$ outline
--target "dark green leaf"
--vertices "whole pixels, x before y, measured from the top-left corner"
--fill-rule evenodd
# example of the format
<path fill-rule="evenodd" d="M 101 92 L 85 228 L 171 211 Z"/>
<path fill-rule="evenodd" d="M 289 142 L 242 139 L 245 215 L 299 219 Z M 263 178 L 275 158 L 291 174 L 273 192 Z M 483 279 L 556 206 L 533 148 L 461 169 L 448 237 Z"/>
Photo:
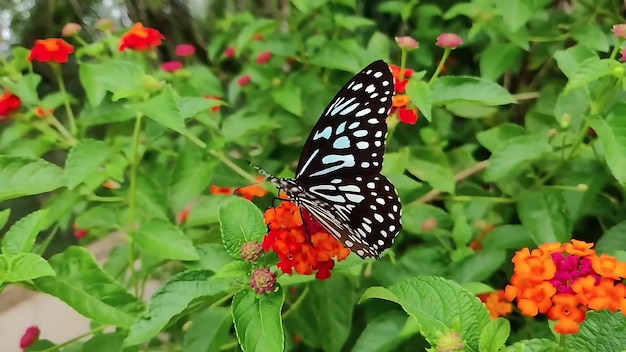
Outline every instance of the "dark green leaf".
<path fill-rule="evenodd" d="M 480 144 L 491 152 L 494 153 L 503 147 L 512 139 L 519 136 L 528 135 L 524 128 L 518 125 L 510 123 L 504 123 L 502 124 L 487 130 L 477 133 L 476 137 Z"/>
<path fill-rule="evenodd" d="M 452 272 L 451 279 L 458 283 L 462 283 L 476 281 L 482 281 L 487 279 L 502 266 L 506 259 L 506 251 L 491 249 L 493 250 L 484 249 L 484 250 L 476 252 L 472 255 L 463 259 L 462 261 L 455 263 L 451 271 Z"/>
<path fill-rule="evenodd" d="M 496 227 L 486 235 L 482 242 L 484 249 L 505 249 L 516 250 L 520 248 L 534 246 L 534 243 L 528 231 L 522 225 L 502 225 Z"/>
<path fill-rule="evenodd" d="M 187 260 L 199 260 L 199 257 L 190 238 L 185 235 L 177 226 L 161 219 L 154 218 L 141 225 L 140 229 L 132 233 L 132 237 L 141 248 L 164 259 Z"/>
<path fill-rule="evenodd" d="M 488 182 L 498 181 L 509 176 L 512 171 L 520 166 L 524 166 L 531 162 L 542 158 L 547 154 L 551 153 L 552 149 L 550 145 L 543 139 L 537 136 L 524 135 L 512 138 L 501 148 L 495 151 L 489 159 L 489 163 L 484 175 L 484 179 Z"/>
<path fill-rule="evenodd" d="M 608 115 L 605 119 L 595 115 L 585 116 L 587 120 L 596 133 L 604 148 L 604 157 L 613 175 L 622 186 L 626 185 L 626 104 L 620 103 L 613 106 Z"/>
<path fill-rule="evenodd" d="M 353 352 L 381 352 L 393 350 L 399 343 L 399 336 L 407 320 L 406 314 L 398 311 L 391 311 L 376 317 L 370 321 L 360 335 L 352 349 Z"/>
<path fill-rule="evenodd" d="M 529 231 L 531 237 L 536 245 L 552 242 L 568 242 L 571 238 L 571 229 L 572 225 L 568 216 L 565 212 L 565 203 L 561 192 L 555 191 L 545 190 L 528 192 L 521 197 L 517 205 L 518 213 L 523 226 Z"/>
<path fill-rule="evenodd" d="M 254 291 L 250 289 L 245 289 L 238 292 L 234 296 L 232 304 L 232 314 L 236 332 L 242 352 L 280 352 L 284 350 L 285 340 L 281 315 L 281 311 L 285 298 L 285 294 L 284 289 L 279 286 L 277 292 L 269 293 L 260 296 Z"/>
<path fill-rule="evenodd" d="M 68 188 L 72 189 L 91 177 L 95 174 L 101 172 L 99 169 L 109 157 L 112 151 L 108 143 L 102 141 L 90 139 L 85 139 L 78 142 L 70 151 L 66 160 L 65 167 L 68 183 Z"/>
<path fill-rule="evenodd" d="M 433 188 L 450 193 L 454 193 L 455 187 L 454 175 L 451 169 L 446 156 L 441 149 L 429 147 L 412 147 L 410 159 L 407 169 L 413 175 L 429 183 Z"/>
<path fill-rule="evenodd" d="M 499 85 L 491 81 L 469 76 L 445 76 L 436 80 L 431 88 L 432 105 L 439 106 L 454 102 L 466 102 L 481 105 L 491 106 L 513 104 L 517 102 L 508 91 Z"/>
<path fill-rule="evenodd" d="M 0 187 L 0 201 L 31 195 L 49 192 L 65 186 L 66 182 L 65 176 L 61 168 L 42 159 L 31 159 L 18 157 L 4 156 L 0 156 Z"/>
<path fill-rule="evenodd" d="M 226 340 L 229 334 L 229 330 L 232 325 L 232 318 L 230 310 L 225 307 L 214 307 L 196 315 L 191 320 L 192 324 L 184 337 L 184 345 L 183 350 L 186 352 L 219 352 L 222 345 Z"/>
<path fill-rule="evenodd" d="M 515 45 L 508 43 L 493 43 L 486 48 L 481 54 L 479 63 L 481 75 L 483 77 L 494 81 L 500 78 L 506 71 L 514 68 L 514 66 L 519 60 L 521 56 L 521 49 Z M 516 0 L 519 4 L 519 0 Z"/>
<path fill-rule="evenodd" d="M 614 255 L 616 251 L 622 250 L 626 250 L 626 242 L 624 239 L 626 232 L 626 221 L 622 221 L 607 230 L 600 238 L 596 243 L 595 248 L 598 253 L 606 253 L 612 255 Z"/>

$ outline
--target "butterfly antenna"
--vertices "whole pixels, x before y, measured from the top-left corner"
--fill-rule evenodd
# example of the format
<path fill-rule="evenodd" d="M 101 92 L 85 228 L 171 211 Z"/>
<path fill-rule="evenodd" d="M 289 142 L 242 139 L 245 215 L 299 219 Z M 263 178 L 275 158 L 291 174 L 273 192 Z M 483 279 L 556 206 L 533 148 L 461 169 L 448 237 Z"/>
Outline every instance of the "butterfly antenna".
<path fill-rule="evenodd" d="M 264 180 L 262 181 L 256 182 L 249 184 L 241 186 L 238 187 L 233 190 L 233 195 L 236 195 L 239 190 L 246 187 L 260 184 L 270 181 L 268 180 Z"/>

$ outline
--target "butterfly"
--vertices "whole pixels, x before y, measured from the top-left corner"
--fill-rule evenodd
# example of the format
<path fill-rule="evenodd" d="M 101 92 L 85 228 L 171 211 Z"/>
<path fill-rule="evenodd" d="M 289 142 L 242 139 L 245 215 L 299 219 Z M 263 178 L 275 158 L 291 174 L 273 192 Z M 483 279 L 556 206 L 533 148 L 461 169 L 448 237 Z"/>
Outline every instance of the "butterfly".
<path fill-rule="evenodd" d="M 300 207 L 305 209 L 330 233 L 361 258 L 373 257 L 379 259 L 382 252 L 391 246 L 402 227 L 401 219 L 402 209 L 399 197 L 393 185 L 381 172 L 387 135 L 386 119 L 390 112 L 395 85 L 394 78 L 387 63 L 379 60 L 370 64 L 353 77 L 336 95 L 324 111 L 308 137 L 298 162 L 295 178 L 277 178 L 259 167 L 252 165 L 262 175 L 275 186 L 286 193 L 290 200 Z"/>

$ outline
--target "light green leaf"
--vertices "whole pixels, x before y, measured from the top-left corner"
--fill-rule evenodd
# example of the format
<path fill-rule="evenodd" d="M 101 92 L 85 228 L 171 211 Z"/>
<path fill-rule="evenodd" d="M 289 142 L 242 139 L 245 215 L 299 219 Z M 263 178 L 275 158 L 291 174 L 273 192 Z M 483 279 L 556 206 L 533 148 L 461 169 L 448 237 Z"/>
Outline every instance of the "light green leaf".
<path fill-rule="evenodd" d="M 167 206 L 166 198 L 161 186 L 156 184 L 154 179 L 147 174 L 139 173 L 137 179 L 137 204 L 140 211 L 144 212 L 146 216 L 168 220 L 170 212 Z"/>
<path fill-rule="evenodd" d="M 271 96 L 274 102 L 289 112 L 297 116 L 301 117 L 303 112 L 302 101 L 302 96 L 301 89 L 297 87 L 290 84 L 287 84 L 280 87 L 273 89 L 271 93 Z"/>
<path fill-rule="evenodd" d="M 180 116 L 184 119 L 192 118 L 199 114 L 212 109 L 217 106 L 222 106 L 227 104 L 223 101 L 201 97 L 182 97 L 176 101 L 178 109 L 180 112 Z"/>
<path fill-rule="evenodd" d="M 346 28 L 350 31 L 354 31 L 359 28 L 364 27 L 368 27 L 373 26 L 377 23 L 370 19 L 359 16 L 354 16 L 339 14 L 334 15 L 334 22 L 340 27 Z"/>
<path fill-rule="evenodd" d="M 590 49 L 585 45 L 578 44 L 563 50 L 559 50 L 554 53 L 554 57 L 560 70 L 563 72 L 568 79 L 572 79 L 575 72 L 578 66 L 584 61 L 589 58 L 593 57 L 599 60 L 597 53 Z"/>
<path fill-rule="evenodd" d="M 534 191 L 525 193 L 519 200 L 517 207 L 518 214 L 522 224 L 530 234 L 530 236 L 537 245 L 550 242 L 559 242 L 563 243 L 569 241 L 572 235 L 571 232 L 572 226 L 571 221 L 565 212 L 566 206 L 561 192 L 557 191 L 543 190 L 545 191 Z"/>
<path fill-rule="evenodd" d="M 479 346 L 481 352 L 500 352 L 502 347 L 504 347 L 510 333 L 510 325 L 509 321 L 503 318 L 498 318 L 498 319 L 490 321 L 481 331 Z"/>
<path fill-rule="evenodd" d="M 362 68 L 358 58 L 353 53 L 342 46 L 338 43 L 334 42 L 330 42 L 319 49 L 321 50 L 312 55 L 308 61 L 309 65 L 345 71 L 352 73 L 359 72 Z"/>
<path fill-rule="evenodd" d="M 99 140 L 87 139 L 83 139 L 71 148 L 65 163 L 65 167 L 68 183 L 68 188 L 72 189 L 91 177 L 100 172 L 99 168 L 104 164 L 109 157 L 112 151 L 108 143 Z"/>
<path fill-rule="evenodd" d="M 113 333 L 107 333 L 95 335 L 91 338 L 85 342 L 80 350 L 82 352 L 109 352 L 113 351 L 128 352 L 133 351 L 129 349 L 122 349 L 122 345 L 126 334 L 123 332 L 115 332 Z"/>
<path fill-rule="evenodd" d="M 493 153 L 489 160 L 489 164 L 485 172 L 484 177 L 485 181 L 491 182 L 500 180 L 509 176 L 511 172 L 521 165 L 527 165 L 532 162 L 539 159 L 552 152 L 552 147 L 543 139 L 537 136 L 524 135 L 512 138 L 504 146 Z"/>
<path fill-rule="evenodd" d="M 400 343 L 399 336 L 407 320 L 406 314 L 398 311 L 391 311 L 375 317 L 372 321 L 370 321 L 360 335 L 352 348 L 352 352 L 382 352 L 395 350 L 395 347 Z"/>
<path fill-rule="evenodd" d="M 441 149 L 429 147 L 412 147 L 410 159 L 406 169 L 413 175 L 429 183 L 435 189 L 450 193 L 454 193 L 455 187 L 454 175 L 445 154 Z"/>
<path fill-rule="evenodd" d="M 481 105 L 491 106 L 513 104 L 517 102 L 510 93 L 501 86 L 491 81 L 469 76 L 445 76 L 437 79 L 431 87 L 432 106 L 440 106 L 454 102 L 466 102 Z"/>
<path fill-rule="evenodd" d="M 411 99 L 411 100 L 418 108 L 420 113 L 430 122 L 432 117 L 432 102 L 430 86 L 427 83 L 420 79 L 410 79 L 406 87 L 406 92 Z"/>
<path fill-rule="evenodd" d="M 205 311 L 194 316 L 191 320 L 192 324 L 184 337 L 184 343 L 183 350 L 186 352 L 219 352 L 222 345 L 226 342 L 229 335 L 229 330 L 233 323 L 230 308 L 222 307 L 209 308 Z"/>
<path fill-rule="evenodd" d="M 30 73 L 23 76 L 21 76 L 18 82 L 16 82 L 6 79 L 2 82 L 5 84 L 9 91 L 18 96 L 22 102 L 22 103 L 30 105 L 38 105 L 39 101 L 38 91 L 37 88 L 42 80 L 41 76 L 35 73 Z"/>
<path fill-rule="evenodd" d="M 604 157 L 609 168 L 613 175 L 622 186 L 626 186 L 626 104 L 622 103 L 618 103 L 612 107 L 605 119 L 595 115 L 585 116 L 587 120 L 596 133 L 604 149 Z"/>
<path fill-rule="evenodd" d="M 180 211 L 191 202 L 197 199 L 210 184 L 214 170 L 218 162 L 215 158 L 206 158 L 207 153 L 195 146 L 187 145 L 180 151 L 176 160 L 172 171 L 171 182 L 169 189 L 169 201 L 173 210 Z"/>
<path fill-rule="evenodd" d="M 0 156 L 0 201 L 31 195 L 49 192 L 62 187 L 66 184 L 65 176 L 61 168 L 42 159 L 34 159 L 6 156 Z"/>
<path fill-rule="evenodd" d="M 185 123 L 177 104 L 173 89 L 170 85 L 166 85 L 159 94 L 144 102 L 135 105 L 135 108 L 154 121 L 179 133 L 184 135 L 188 133 Z"/>
<path fill-rule="evenodd" d="M 209 196 L 202 196 L 190 212 L 185 225 L 189 227 L 193 227 L 212 224 L 219 222 L 219 209 L 230 200 L 234 199 L 234 196 L 224 195 L 211 195 Z"/>
<path fill-rule="evenodd" d="M 119 206 L 107 204 L 101 204 L 88 209 L 83 212 L 76 218 L 75 222 L 78 227 L 84 229 L 92 229 L 99 228 L 109 230 L 118 229 L 122 228 L 122 223 Z"/>
<path fill-rule="evenodd" d="M 578 333 L 570 335 L 566 340 L 565 347 L 572 351 L 623 351 L 626 347 L 626 335 L 622 333 L 626 330 L 626 316 L 620 312 L 613 313 L 608 310 L 604 310 L 599 312 L 595 311 L 587 312 L 585 320 L 582 324 Z"/>
<path fill-rule="evenodd" d="M 239 29 L 237 37 L 234 42 L 236 50 L 236 56 L 239 57 L 244 50 L 245 46 L 250 42 L 255 33 L 276 25 L 275 21 L 265 18 L 255 18 L 254 22 L 250 23 L 240 30 Z"/>
<path fill-rule="evenodd" d="M 9 218 L 11 211 L 10 207 L 1 211 L 0 212 L 0 229 L 2 229 L 6 224 Z"/>
<path fill-rule="evenodd" d="M 219 219 L 223 242 L 226 249 L 235 259 L 241 258 L 241 247 L 244 243 L 252 241 L 262 242 L 263 238 L 267 232 L 267 228 L 264 221 L 263 215 L 253 203 L 242 198 L 235 198 L 219 209 Z"/>
<path fill-rule="evenodd" d="M 515 65 L 520 59 L 522 51 L 518 46 L 508 43 L 491 43 L 481 54 L 479 64 L 481 76 L 487 79 L 495 81 L 507 71 L 513 69 Z M 519 4 L 519 0 L 516 0 Z"/>
<path fill-rule="evenodd" d="M 251 272 L 252 268 L 252 264 L 246 261 L 238 260 L 237 261 L 233 261 L 223 266 L 220 270 L 216 272 L 215 276 L 216 278 L 225 277 L 247 277 Z"/>
<path fill-rule="evenodd" d="M 6 282 L 15 282 L 31 280 L 47 276 L 54 276 L 55 272 L 47 261 L 40 256 L 32 253 L 20 253 L 16 254 L 0 254 L 0 284 Z"/>
<path fill-rule="evenodd" d="M 13 224 L 3 237 L 2 242 L 2 253 L 7 254 L 15 254 L 25 252 L 30 252 L 35 242 L 38 233 L 42 230 L 48 210 L 42 209 L 29 214 Z"/>
<path fill-rule="evenodd" d="M 313 10 L 320 7 L 329 1 L 327 0 L 290 0 L 291 3 L 300 11 L 304 14 L 307 14 Z"/>
<path fill-rule="evenodd" d="M 533 15 L 533 12 L 529 3 L 524 0 L 510 0 L 508 1 L 499 1 L 495 3 L 496 7 L 502 18 L 505 25 L 513 32 L 517 31 L 528 22 Z"/>
<path fill-rule="evenodd" d="M 531 247 L 535 245 L 528 231 L 522 225 L 507 225 L 496 226 L 493 230 L 486 235 L 482 242 L 484 249 L 502 249 L 517 250 L 524 247 Z"/>
<path fill-rule="evenodd" d="M 161 219 L 154 218 L 141 225 L 140 229 L 132 233 L 132 237 L 141 248 L 164 259 L 187 260 L 198 260 L 200 259 L 196 251 L 190 238 L 185 235 L 177 226 Z"/>
<path fill-rule="evenodd" d="M 562 351 L 558 344 L 554 341 L 546 338 L 535 338 L 533 339 L 525 340 L 517 342 L 507 347 L 506 351 L 509 352 L 555 352 Z"/>
<path fill-rule="evenodd" d="M 595 23 L 578 23 L 577 25 L 572 27 L 572 37 L 580 43 L 585 45 L 594 50 L 602 52 L 608 52 L 609 48 L 608 34 Z"/>
<path fill-rule="evenodd" d="M 185 263 L 193 268 L 210 270 L 214 272 L 217 272 L 233 261 L 233 259 L 221 243 L 205 243 L 197 246 L 196 250 L 199 256 L 199 261 L 192 263 Z"/>
<path fill-rule="evenodd" d="M 141 87 L 141 78 L 144 71 L 138 63 L 125 61 L 114 60 L 104 63 L 96 63 L 84 62 L 79 65 L 79 77 L 88 99 L 92 106 L 99 106 L 107 92 L 117 93 L 123 91 L 133 91 L 138 94 L 145 90 Z"/>
<path fill-rule="evenodd" d="M 461 284 L 461 283 L 486 280 L 498 270 L 506 260 L 506 254 L 505 250 L 493 249 L 484 249 L 473 254 L 454 264 L 451 272 L 450 279 Z"/>
<path fill-rule="evenodd" d="M 285 293 L 283 289 L 278 286 L 278 292 L 268 293 L 260 296 L 250 289 L 245 289 L 236 293 L 233 299 L 232 306 L 232 313 L 235 329 L 240 346 L 243 352 L 280 352 L 284 351 L 284 344 L 285 340 L 281 315 L 281 311 L 285 297 Z"/>
<path fill-rule="evenodd" d="M 573 89 L 584 86 L 605 76 L 612 75 L 612 70 L 610 64 L 613 59 L 600 59 L 596 57 L 590 57 L 578 65 L 574 71 L 565 87 L 564 91 L 567 92 Z"/>
<path fill-rule="evenodd" d="M 105 272 L 99 266 L 90 252 L 83 247 L 71 246 L 66 251 L 52 257 L 49 262 L 58 275 L 53 277 L 42 277 L 35 280 L 35 286 L 41 291 L 58 298 L 67 304 L 80 314 L 101 324 L 117 326 L 127 328 L 131 326 L 141 308 L 141 302 Z"/>
<path fill-rule="evenodd" d="M 480 333 L 490 320 L 489 313 L 483 304 L 472 294 L 454 282 L 438 277 L 421 276 L 404 281 L 386 288 L 380 287 L 371 287 L 367 289 L 361 298 L 360 302 L 374 298 L 388 300 L 399 304 L 408 314 L 416 319 L 421 329 L 422 334 L 427 340 L 437 341 L 442 331 L 458 331 L 463 338 L 467 350 L 478 351 Z"/>
<path fill-rule="evenodd" d="M 504 123 L 495 127 L 477 133 L 476 137 L 480 144 L 492 153 L 493 153 L 503 148 L 512 139 L 516 137 L 526 135 L 528 134 L 524 128 L 516 124 L 508 123 Z"/>

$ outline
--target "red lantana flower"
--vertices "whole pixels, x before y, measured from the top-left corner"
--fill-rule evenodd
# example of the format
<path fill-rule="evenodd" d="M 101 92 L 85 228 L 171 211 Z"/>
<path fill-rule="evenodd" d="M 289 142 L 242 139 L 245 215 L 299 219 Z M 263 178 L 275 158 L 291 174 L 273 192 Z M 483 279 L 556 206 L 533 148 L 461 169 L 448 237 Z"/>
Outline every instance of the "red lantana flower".
<path fill-rule="evenodd" d="M 47 39 L 36 40 L 34 45 L 29 54 L 28 60 L 32 62 L 33 60 L 43 62 L 67 63 L 70 54 L 74 53 L 74 47 L 61 38 L 49 38 Z"/>
<path fill-rule="evenodd" d="M 13 94 L 9 91 L 5 90 L 3 94 L 0 97 L 0 122 L 7 120 L 10 116 L 19 110 L 21 106 L 21 101 L 19 97 Z"/>
<path fill-rule="evenodd" d="M 123 51 L 127 49 L 141 51 L 147 51 L 157 46 L 161 45 L 163 39 L 165 39 L 164 35 L 155 29 L 143 26 L 142 22 L 137 22 L 125 33 L 121 36 L 120 40 L 119 51 Z"/>
<path fill-rule="evenodd" d="M 414 70 L 408 68 L 402 69 L 396 65 L 389 65 L 395 80 L 395 89 L 396 93 L 392 99 L 393 103 L 392 105 L 391 114 L 397 113 L 400 121 L 404 123 L 414 125 L 418 120 L 418 109 L 412 104 L 409 96 L 405 92 L 410 77 L 414 74 Z"/>
<path fill-rule="evenodd" d="M 249 75 L 245 75 L 237 79 L 237 84 L 240 86 L 244 86 L 250 83 L 251 81 L 251 76 Z"/>
<path fill-rule="evenodd" d="M 271 60 L 272 54 L 270 51 L 265 51 L 258 55 L 256 61 L 259 64 L 264 64 Z"/>
<path fill-rule="evenodd" d="M 217 96 L 214 96 L 205 94 L 204 97 L 205 99 L 216 100 L 221 101 L 221 98 Z M 213 107 L 212 106 L 211 110 L 214 114 L 215 113 L 220 110 L 221 106 L 222 105 L 217 105 Z"/>
<path fill-rule="evenodd" d="M 183 68 L 183 63 L 179 61 L 166 61 L 168 62 L 163 62 L 161 65 L 162 70 L 166 71 L 167 72 L 174 72 L 182 68 Z"/>
<path fill-rule="evenodd" d="M 263 247 L 266 252 L 273 251 L 278 254 L 280 261 L 277 265 L 284 273 L 291 275 L 294 271 L 302 275 L 310 275 L 314 273 L 317 280 L 324 280 L 331 276 L 330 270 L 335 267 L 335 258 L 339 261 L 343 260 L 350 254 L 350 250 L 346 248 L 323 228 L 305 209 L 300 209 L 292 202 L 283 202 L 277 207 L 266 210 L 264 218 L 269 227 L 269 233 L 264 237 Z"/>

